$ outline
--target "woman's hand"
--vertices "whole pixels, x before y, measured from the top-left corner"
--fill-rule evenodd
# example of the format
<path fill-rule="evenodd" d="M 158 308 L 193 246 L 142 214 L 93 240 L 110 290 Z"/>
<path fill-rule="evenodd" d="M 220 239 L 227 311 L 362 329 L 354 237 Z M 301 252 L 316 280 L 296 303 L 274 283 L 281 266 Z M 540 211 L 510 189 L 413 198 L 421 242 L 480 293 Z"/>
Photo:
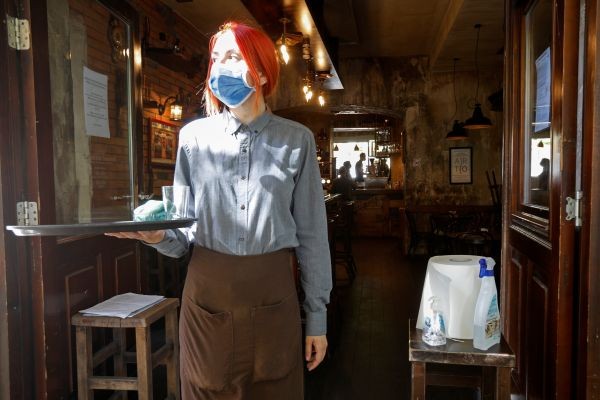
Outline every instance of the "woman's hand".
<path fill-rule="evenodd" d="M 105 233 L 105 235 L 119 238 L 140 240 L 146 243 L 153 244 L 158 243 L 163 240 L 165 234 L 165 230 L 157 230 L 153 231 L 145 231 L 127 232 L 123 232 Z"/>
<path fill-rule="evenodd" d="M 325 335 L 320 336 L 306 336 L 305 343 L 305 358 L 307 362 L 307 367 L 310 372 L 317 367 L 321 363 L 325 356 L 328 343 Z"/>

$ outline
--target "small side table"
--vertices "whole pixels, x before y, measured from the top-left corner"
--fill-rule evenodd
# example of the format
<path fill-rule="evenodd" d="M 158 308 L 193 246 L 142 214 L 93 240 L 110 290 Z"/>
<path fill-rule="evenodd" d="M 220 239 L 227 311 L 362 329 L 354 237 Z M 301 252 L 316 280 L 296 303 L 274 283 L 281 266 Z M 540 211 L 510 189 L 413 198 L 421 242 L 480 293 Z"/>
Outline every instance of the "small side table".
<path fill-rule="evenodd" d="M 165 364 L 167 371 L 167 387 L 169 399 L 176 400 L 180 399 L 178 318 L 177 313 L 179 302 L 178 298 L 166 298 L 166 299 L 131 317 L 123 319 L 117 317 L 89 316 L 78 313 L 72 317 L 71 322 L 76 328 L 77 365 L 78 377 L 78 400 L 84 400 L 93 399 L 93 389 L 103 389 L 119 391 L 137 391 L 139 400 L 152 400 L 152 369 L 158 365 Z M 166 343 L 152 353 L 151 349 L 150 326 L 160 318 L 165 318 L 165 335 Z M 92 328 L 111 328 L 113 332 L 113 341 L 95 352 L 92 352 Z M 115 376 L 94 376 L 93 368 L 112 356 L 114 360 Z M 135 353 L 126 351 L 125 328 L 135 328 L 136 348 Z M 125 363 L 137 363 L 137 377 L 127 377 Z"/>
<path fill-rule="evenodd" d="M 424 400 L 427 385 L 439 386 L 480 387 L 483 399 L 493 396 L 497 400 L 510 400 L 511 379 L 510 374 L 511 370 L 515 365 L 515 356 L 503 338 L 499 344 L 493 346 L 485 352 L 474 348 L 471 340 L 456 341 L 448 340 L 445 346 L 430 346 L 422 341 L 422 330 L 415 328 L 414 322 L 409 321 L 409 359 L 412 371 L 411 376 L 412 400 Z M 435 371 L 435 365 L 426 364 L 442 364 L 462 366 L 468 371 L 465 375 L 460 373 L 461 368 L 453 368 L 452 374 L 444 373 Z M 473 374 L 473 367 L 482 367 L 479 374 Z"/>

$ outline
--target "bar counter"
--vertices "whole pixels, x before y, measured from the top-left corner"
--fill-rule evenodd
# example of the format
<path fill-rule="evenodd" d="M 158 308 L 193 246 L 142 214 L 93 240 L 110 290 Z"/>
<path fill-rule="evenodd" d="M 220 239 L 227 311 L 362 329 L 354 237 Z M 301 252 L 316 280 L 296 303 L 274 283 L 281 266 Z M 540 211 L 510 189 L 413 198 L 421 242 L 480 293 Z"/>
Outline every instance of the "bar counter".
<path fill-rule="evenodd" d="M 400 209 L 404 207 L 404 191 L 399 189 L 391 189 L 383 188 L 357 188 L 352 191 L 352 199 L 354 203 L 354 226 L 352 230 L 352 236 L 373 236 L 377 237 L 392 236 L 401 236 L 402 232 L 400 218 Z M 326 195 L 326 205 L 329 210 L 333 209 L 335 204 L 344 198 L 340 195 Z"/>
<path fill-rule="evenodd" d="M 385 196 L 391 200 L 402 200 L 404 197 L 404 191 L 400 189 L 374 188 L 358 188 L 353 190 L 353 195 L 355 199 L 366 199 L 373 196 Z"/>

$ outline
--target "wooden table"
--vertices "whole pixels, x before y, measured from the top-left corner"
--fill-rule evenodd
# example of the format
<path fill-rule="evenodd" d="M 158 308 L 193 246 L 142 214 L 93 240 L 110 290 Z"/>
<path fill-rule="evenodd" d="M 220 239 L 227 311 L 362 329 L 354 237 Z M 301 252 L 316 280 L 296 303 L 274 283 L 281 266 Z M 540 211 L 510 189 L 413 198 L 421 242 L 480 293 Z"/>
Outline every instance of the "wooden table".
<path fill-rule="evenodd" d="M 510 400 L 511 379 L 510 372 L 515 365 L 515 356 L 503 338 L 499 344 L 493 346 L 487 351 L 482 351 L 474 348 L 470 339 L 460 342 L 448 340 L 445 346 L 429 346 L 422 341 L 422 329 L 416 329 L 413 322 L 409 321 L 409 358 L 412 368 L 411 380 L 413 400 L 424 400 L 427 385 L 439 386 L 480 387 L 483 399 L 493 396 L 498 400 Z M 451 372 L 435 371 L 435 367 L 442 364 L 453 365 Z"/>

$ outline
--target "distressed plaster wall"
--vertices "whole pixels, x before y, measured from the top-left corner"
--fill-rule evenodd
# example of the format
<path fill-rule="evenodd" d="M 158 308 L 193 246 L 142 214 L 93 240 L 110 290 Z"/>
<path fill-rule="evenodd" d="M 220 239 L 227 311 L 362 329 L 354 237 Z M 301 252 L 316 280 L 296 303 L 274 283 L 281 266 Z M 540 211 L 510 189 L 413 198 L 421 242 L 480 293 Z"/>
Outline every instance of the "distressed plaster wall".
<path fill-rule="evenodd" d="M 501 171 L 502 133 L 502 114 L 490 111 L 486 97 L 498 90 L 501 73 L 481 73 L 480 80 L 479 96 L 484 114 L 491 119 L 493 126 L 489 129 L 470 131 L 468 140 L 450 141 L 445 139 L 446 134 L 451 128 L 452 116 L 454 112 L 454 103 L 452 85 L 452 73 L 431 74 L 420 102 L 406 109 L 405 121 L 406 133 L 406 166 L 405 197 L 408 204 L 491 204 L 491 197 L 484 171 L 495 171 L 499 180 Z M 472 147 L 472 184 L 449 184 L 449 151 L 450 147 Z M 456 74 L 456 90 L 458 109 L 455 119 L 462 121 L 471 116 L 477 83 L 475 75 L 470 72 Z"/>

